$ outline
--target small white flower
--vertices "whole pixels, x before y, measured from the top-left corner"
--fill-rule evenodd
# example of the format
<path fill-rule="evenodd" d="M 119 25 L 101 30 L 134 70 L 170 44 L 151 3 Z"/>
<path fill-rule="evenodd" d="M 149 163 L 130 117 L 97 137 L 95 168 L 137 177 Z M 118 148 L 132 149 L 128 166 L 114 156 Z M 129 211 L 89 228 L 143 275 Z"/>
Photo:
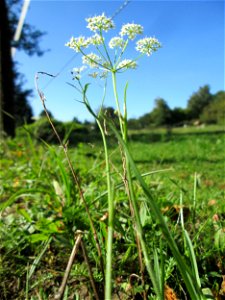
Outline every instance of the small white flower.
<path fill-rule="evenodd" d="M 87 39 L 87 40 L 90 45 L 99 45 L 103 44 L 103 39 L 100 35 L 96 33 L 97 34 L 95 34 Z"/>
<path fill-rule="evenodd" d="M 83 63 L 88 65 L 92 68 L 97 68 L 99 67 L 99 63 L 101 63 L 101 58 L 97 55 L 93 53 L 91 53 L 87 55 L 82 57 L 82 61 Z"/>
<path fill-rule="evenodd" d="M 79 67 L 81 68 L 74 68 L 71 73 L 75 76 L 72 77 L 77 80 L 80 80 L 81 78 L 81 73 L 88 67 L 84 66 Z"/>
<path fill-rule="evenodd" d="M 106 32 L 110 29 L 114 28 L 114 24 L 112 20 L 111 19 L 106 17 L 104 13 L 102 15 L 96 16 L 89 18 L 86 19 L 86 20 L 88 23 L 87 28 L 94 32 L 99 31 L 106 31 Z"/>
<path fill-rule="evenodd" d="M 136 38 L 137 34 L 142 34 L 143 32 L 143 27 L 141 25 L 132 23 L 128 23 L 128 24 L 123 25 L 121 29 L 120 34 L 122 36 L 126 36 L 127 34 L 128 38 L 132 40 Z"/>
<path fill-rule="evenodd" d="M 136 50 L 140 52 L 140 53 L 147 54 L 145 55 L 149 56 L 151 55 L 153 51 L 157 51 L 161 46 L 160 42 L 155 38 L 153 37 L 146 38 L 148 37 L 141 39 L 136 43 Z"/>
<path fill-rule="evenodd" d="M 89 42 L 88 41 L 84 36 L 81 36 L 77 38 L 72 37 L 68 43 L 65 45 L 71 48 L 77 52 L 80 52 L 80 49 L 83 48 L 87 48 L 89 46 Z"/>
<path fill-rule="evenodd" d="M 118 64 L 117 69 L 117 70 L 120 69 L 135 69 L 137 67 L 137 63 L 134 61 L 129 59 L 125 59 L 123 60 Z"/>
<path fill-rule="evenodd" d="M 82 66 L 79 68 L 73 68 L 72 72 L 75 73 L 80 73 L 84 71 L 87 67 L 86 66 Z"/>
<path fill-rule="evenodd" d="M 113 37 L 109 42 L 109 48 L 113 49 L 117 47 L 122 48 L 123 48 L 123 47 L 125 43 L 126 42 L 122 39 L 124 38 L 118 37 Z"/>

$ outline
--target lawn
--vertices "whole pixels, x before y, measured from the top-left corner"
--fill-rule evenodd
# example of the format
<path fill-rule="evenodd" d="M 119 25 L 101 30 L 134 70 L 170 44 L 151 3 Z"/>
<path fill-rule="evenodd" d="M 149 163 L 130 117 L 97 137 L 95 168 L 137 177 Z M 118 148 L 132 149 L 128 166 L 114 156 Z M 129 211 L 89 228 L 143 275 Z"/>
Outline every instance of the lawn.
<path fill-rule="evenodd" d="M 34 140 L 28 134 L 24 137 L 3 141 L 1 145 L 1 174 L 0 207 L 1 213 L 0 226 L 1 234 L 0 299 L 53 299 L 61 284 L 69 257 L 77 237 L 77 231 L 82 230 L 82 239 L 86 254 L 81 246 L 78 250 L 67 283 L 63 299 L 93 299 L 92 277 L 100 299 L 104 299 L 104 268 L 106 261 L 107 225 L 107 193 L 104 154 L 100 141 L 90 144 L 80 143 L 75 147 L 69 147 L 68 152 L 81 187 L 90 216 L 89 218 L 78 188 L 74 183 L 62 147 L 41 143 Z M 163 216 L 171 233 L 186 263 L 199 274 L 201 289 L 207 294 L 212 294 L 205 299 L 224 299 L 225 291 L 222 284 L 225 273 L 225 229 L 224 130 L 219 127 L 206 127 L 204 128 L 181 128 L 168 131 L 162 129 L 155 130 L 131 131 L 129 147 L 134 160 Z M 115 207 L 113 250 L 113 299 L 156 299 L 152 284 L 144 265 L 140 261 L 140 251 L 135 232 L 135 226 L 127 195 L 124 190 L 124 159 L 121 147 L 114 138 L 110 137 L 109 152 Z M 154 271 L 165 287 L 165 299 L 190 299 L 176 262 L 158 222 L 154 217 L 134 172 L 132 173 L 140 218 L 148 253 L 152 260 Z M 90 217 L 96 230 L 103 258 L 99 257 L 90 223 Z M 184 228 L 188 233 L 191 243 L 191 248 L 184 236 Z M 193 256 L 197 260 L 194 266 Z"/>

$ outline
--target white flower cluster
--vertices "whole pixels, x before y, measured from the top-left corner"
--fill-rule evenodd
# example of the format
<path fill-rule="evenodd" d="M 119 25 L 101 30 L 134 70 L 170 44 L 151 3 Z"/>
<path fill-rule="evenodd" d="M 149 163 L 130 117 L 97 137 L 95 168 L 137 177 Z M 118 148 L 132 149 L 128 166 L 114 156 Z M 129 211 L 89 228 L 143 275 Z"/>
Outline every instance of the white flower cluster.
<path fill-rule="evenodd" d="M 74 79 L 80 80 L 81 78 L 81 73 L 88 67 L 84 66 L 79 67 L 81 68 L 74 68 L 72 71 L 73 76 L 74 74 Z"/>
<path fill-rule="evenodd" d="M 143 27 L 141 25 L 132 23 L 128 23 L 128 24 L 123 25 L 121 29 L 120 34 L 122 36 L 128 36 L 129 39 L 132 40 L 136 38 L 137 34 L 142 34 L 143 32 Z"/>
<path fill-rule="evenodd" d="M 119 47 L 119 48 L 123 48 L 123 47 L 125 43 L 126 42 L 122 39 L 124 38 L 118 37 L 113 37 L 109 42 L 109 48 L 113 49 Z"/>
<path fill-rule="evenodd" d="M 112 20 L 111 19 L 106 17 L 104 13 L 103 14 L 99 16 L 95 16 L 90 18 L 87 18 L 86 20 L 88 23 L 87 28 L 94 32 L 99 31 L 106 31 L 106 32 L 110 29 L 114 28 L 114 24 Z"/>
<path fill-rule="evenodd" d="M 87 65 L 91 68 L 97 69 L 97 71 L 88 75 L 94 78 L 98 77 L 103 78 L 107 77 L 110 72 L 124 71 L 128 69 L 137 69 L 137 64 L 136 59 L 133 60 L 129 59 L 120 60 L 128 44 L 129 40 L 134 40 L 138 35 L 143 33 L 143 28 L 141 25 L 133 23 L 128 23 L 123 25 L 118 36 L 112 37 L 107 46 L 112 49 L 116 49 L 114 60 L 109 57 L 109 55 L 102 32 L 114 28 L 114 24 L 111 18 L 106 17 L 104 13 L 101 15 L 86 19 L 87 23 L 88 23 L 87 28 L 94 32 L 93 35 L 87 38 L 80 36 L 76 38 L 72 37 L 66 45 L 74 50 L 83 54 L 82 59 L 83 64 Z M 136 43 L 136 50 L 143 54 L 150 56 L 153 52 L 158 50 L 161 46 L 160 42 L 155 37 L 148 37 L 140 39 Z M 75 68 L 72 72 L 75 79 L 80 80 L 82 71 L 87 67 L 85 66 L 80 68 Z M 93 46 L 98 51 L 99 55 L 92 52 L 86 55 L 84 49 L 90 46 Z M 100 49 L 99 45 L 103 45 L 102 49 Z M 117 53 L 120 47 L 120 53 Z"/>
<path fill-rule="evenodd" d="M 157 51 L 161 46 L 160 42 L 155 38 L 153 37 L 146 38 L 148 37 L 141 39 L 136 43 L 136 50 L 140 52 L 140 53 L 147 54 L 145 55 L 149 56 L 151 55 L 153 51 Z"/>
<path fill-rule="evenodd" d="M 71 48 L 76 52 L 80 52 L 80 49 L 83 48 L 87 48 L 89 46 L 89 42 L 88 41 L 84 36 L 81 36 L 77 38 L 72 37 L 68 43 L 65 45 Z"/>
<path fill-rule="evenodd" d="M 82 57 L 82 60 L 83 64 L 87 64 L 88 65 L 92 68 L 98 68 L 99 66 L 99 62 L 101 65 L 101 58 L 97 55 L 95 53 L 91 53 L 87 55 Z"/>
<path fill-rule="evenodd" d="M 137 63 L 134 61 L 129 59 L 126 59 L 122 60 L 119 64 L 118 63 L 117 70 L 122 69 L 135 69 L 137 67 Z"/>
<path fill-rule="evenodd" d="M 90 45 L 95 45 L 95 46 L 103 44 L 103 39 L 100 35 L 96 33 L 97 34 L 95 34 L 87 39 L 87 43 Z"/>

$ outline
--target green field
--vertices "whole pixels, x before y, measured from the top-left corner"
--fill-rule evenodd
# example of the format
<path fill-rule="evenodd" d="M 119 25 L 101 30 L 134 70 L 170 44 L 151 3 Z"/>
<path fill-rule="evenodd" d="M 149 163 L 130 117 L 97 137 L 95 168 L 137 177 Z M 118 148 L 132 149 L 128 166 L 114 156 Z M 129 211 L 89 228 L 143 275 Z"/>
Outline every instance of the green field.
<path fill-rule="evenodd" d="M 60 286 L 75 239 L 74 235 L 77 230 L 83 230 L 83 242 L 86 248 L 88 264 L 79 248 L 70 273 L 63 299 L 94 299 L 88 266 L 91 270 L 100 299 L 103 299 L 104 281 L 100 266 L 100 261 L 86 211 L 78 190 L 72 179 L 62 148 L 56 145 L 52 146 L 35 141 L 28 135 L 23 137 L 4 141 L 1 145 L 1 178 L 0 203 L 1 215 L 0 224 L 1 236 L 0 299 L 53 299 Z M 204 128 L 179 128 L 168 132 L 164 129 L 135 131 L 130 133 L 129 146 L 131 154 L 164 218 L 173 237 L 188 266 L 194 268 L 187 242 L 183 234 L 184 227 L 189 235 L 196 260 L 202 289 L 212 294 L 210 299 L 224 299 L 225 293 L 221 286 L 225 272 L 225 198 L 224 129 L 220 127 L 206 127 Z M 114 138 L 110 137 L 109 149 L 115 208 L 113 255 L 113 299 L 155 299 L 151 281 L 145 269 L 141 270 L 132 214 L 130 211 L 128 197 L 124 190 L 123 182 L 124 178 L 123 158 L 120 147 Z M 69 147 L 68 151 L 81 186 L 101 247 L 104 265 L 107 239 L 107 193 L 104 155 L 101 141 L 90 144 L 80 143 L 74 148 Z M 174 258 L 157 221 L 154 217 L 138 181 L 133 173 L 134 188 L 138 204 L 139 213 L 148 252 L 156 272 L 161 280 L 176 293 L 177 297 L 164 299 L 190 299 Z"/>

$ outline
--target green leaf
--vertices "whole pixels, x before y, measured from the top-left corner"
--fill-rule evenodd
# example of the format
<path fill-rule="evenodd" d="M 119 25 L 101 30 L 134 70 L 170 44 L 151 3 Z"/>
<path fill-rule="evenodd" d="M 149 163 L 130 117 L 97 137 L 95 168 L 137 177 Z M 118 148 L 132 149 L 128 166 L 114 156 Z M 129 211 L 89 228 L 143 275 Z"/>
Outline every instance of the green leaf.
<path fill-rule="evenodd" d="M 46 235 L 42 233 L 35 233 L 37 234 L 32 234 L 30 237 L 31 244 L 32 243 L 34 243 L 42 241 L 47 241 L 49 239 L 49 235 Z"/>
<path fill-rule="evenodd" d="M 222 251 L 225 250 L 225 232 L 223 228 L 221 228 L 218 230 L 217 231 L 214 236 L 214 244 L 217 249 Z"/>

